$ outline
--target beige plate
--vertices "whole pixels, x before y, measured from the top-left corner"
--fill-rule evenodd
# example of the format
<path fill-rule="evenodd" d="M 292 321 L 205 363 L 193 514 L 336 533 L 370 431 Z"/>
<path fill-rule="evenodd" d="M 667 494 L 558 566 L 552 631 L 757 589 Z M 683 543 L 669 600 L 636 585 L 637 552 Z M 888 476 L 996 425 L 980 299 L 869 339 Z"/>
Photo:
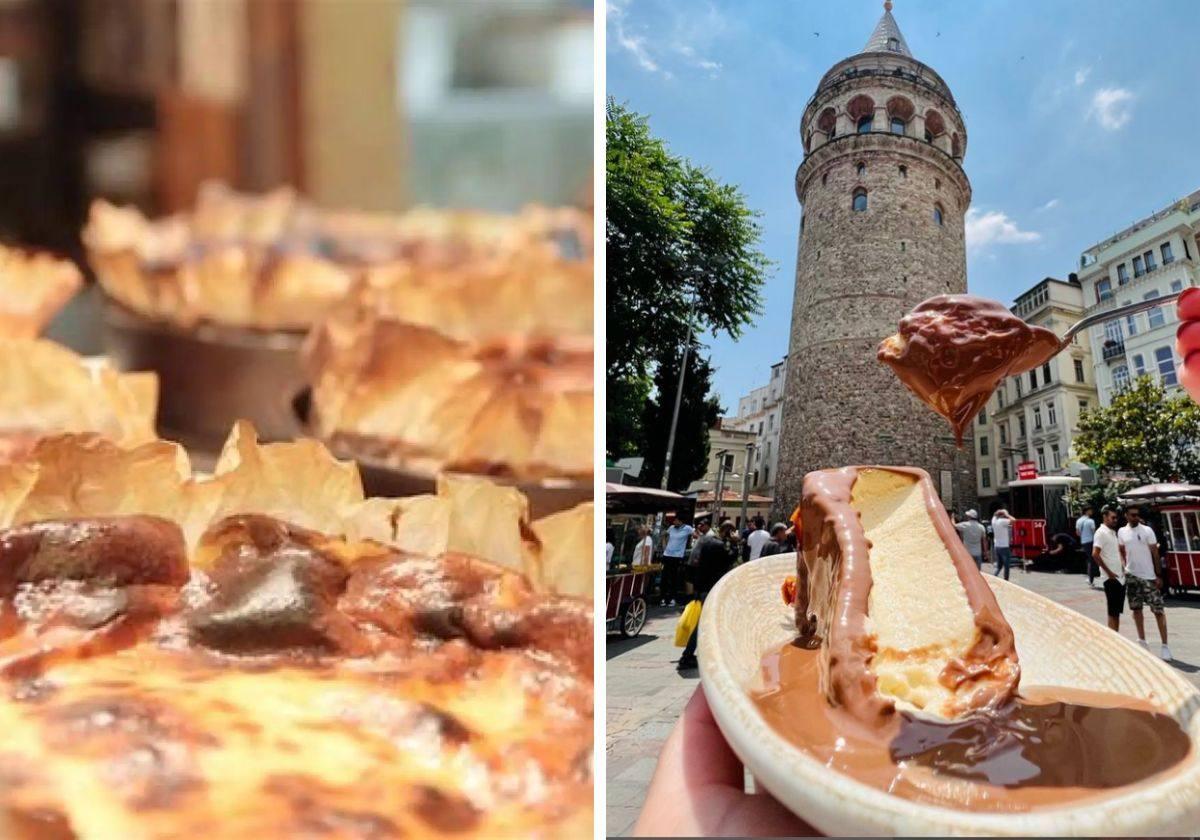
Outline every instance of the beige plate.
<path fill-rule="evenodd" d="M 795 637 L 791 610 L 781 602 L 780 585 L 795 568 L 794 553 L 747 563 L 724 577 L 708 596 L 701 615 L 699 654 L 701 677 L 716 720 L 733 749 L 757 780 L 784 804 L 823 832 L 836 835 L 932 835 L 977 834 L 1044 836 L 1190 834 L 1200 828 L 1200 756 L 1195 745 L 1200 743 L 1200 692 L 1164 663 L 1100 624 L 1014 584 L 987 577 L 1014 632 L 1025 686 L 1064 686 L 1150 698 L 1177 717 L 1194 744 L 1183 764 L 1148 784 L 1127 787 L 1069 806 L 1011 815 L 960 811 L 923 804 L 883 793 L 832 770 L 775 734 L 757 711 L 746 692 L 758 675 L 761 657 Z"/>

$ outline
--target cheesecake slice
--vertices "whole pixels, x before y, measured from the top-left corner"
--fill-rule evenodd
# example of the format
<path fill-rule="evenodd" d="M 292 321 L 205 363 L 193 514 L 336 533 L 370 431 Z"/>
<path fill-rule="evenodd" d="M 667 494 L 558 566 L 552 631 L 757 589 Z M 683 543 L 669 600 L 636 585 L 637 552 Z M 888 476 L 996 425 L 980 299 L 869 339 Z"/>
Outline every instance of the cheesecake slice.
<path fill-rule="evenodd" d="M 924 471 L 905 467 L 849 467 L 808 473 L 804 481 L 802 503 L 803 549 L 798 558 L 796 621 L 804 642 L 821 650 L 822 687 L 832 705 L 842 708 L 865 724 L 885 725 L 900 710 L 951 720 L 975 710 L 1001 705 L 1014 695 L 1020 673 L 1012 633 L 990 589 L 964 547 Z"/>

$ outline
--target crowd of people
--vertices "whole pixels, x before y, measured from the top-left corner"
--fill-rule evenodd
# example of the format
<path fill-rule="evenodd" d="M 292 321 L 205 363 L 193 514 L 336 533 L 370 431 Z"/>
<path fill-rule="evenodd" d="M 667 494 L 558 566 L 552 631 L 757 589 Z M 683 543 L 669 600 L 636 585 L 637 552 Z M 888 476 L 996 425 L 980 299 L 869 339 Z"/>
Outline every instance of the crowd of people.
<path fill-rule="evenodd" d="M 1123 512 L 1105 506 L 1097 523 L 1092 506 L 1086 507 L 1073 524 L 1073 534 L 1056 533 L 1034 563 L 1054 564 L 1065 570 L 1078 561 L 1086 565 L 1088 585 L 1104 590 L 1108 626 L 1117 632 L 1126 606 L 1132 615 L 1139 643 L 1146 648 L 1144 611 L 1147 607 L 1154 616 L 1160 639 L 1159 656 L 1171 661 L 1163 593 L 1166 587 L 1166 575 L 1155 530 L 1143 521 L 1140 508 L 1132 504 L 1123 510 L 1124 524 L 1119 524 Z M 631 560 L 637 565 L 663 564 L 657 588 L 664 605 L 681 608 L 693 600 L 703 601 L 720 578 L 736 566 L 776 554 L 796 551 L 795 528 L 779 521 L 768 528 L 763 517 L 755 517 L 740 530 L 734 522 L 724 518 L 714 531 L 711 514 L 697 517 L 692 525 L 676 514 L 657 540 L 649 527 L 640 527 Z M 955 528 L 978 568 L 1009 580 L 1013 561 L 1012 538 L 1014 518 L 1005 508 L 999 508 L 985 525 L 976 510 L 967 510 L 961 519 L 952 512 Z M 682 671 L 697 668 L 698 627 L 691 635 L 676 666 Z"/>
<path fill-rule="evenodd" d="M 1120 618 L 1126 606 L 1132 614 L 1139 644 L 1149 647 L 1145 637 L 1144 610 L 1147 606 L 1155 618 L 1161 642 L 1159 656 L 1166 661 L 1171 661 L 1163 594 L 1167 581 L 1155 531 L 1142 520 L 1141 511 L 1136 504 L 1124 508 L 1125 524 L 1118 526 L 1120 514 L 1115 507 L 1104 507 L 1099 525 L 1093 517 L 1094 508 L 1087 506 L 1075 521 L 1073 534 L 1059 533 L 1052 536 L 1045 549 L 1034 561 L 1069 569 L 1077 557 L 1086 564 L 1089 586 L 1096 588 L 1096 579 L 1102 579 L 1101 587 L 1105 593 L 1108 627 L 1119 632 Z M 977 511 L 969 509 L 955 526 L 965 546 L 981 570 L 988 561 L 994 560 L 994 574 L 1009 579 L 1012 562 L 1012 523 L 1016 520 L 1002 507 L 994 513 L 989 528 L 980 522 Z"/>
<path fill-rule="evenodd" d="M 714 532 L 711 515 L 698 516 L 691 525 L 675 514 L 661 534 L 657 547 L 650 528 L 640 528 L 634 563 L 650 565 L 659 549 L 662 566 L 658 587 L 663 604 L 673 607 L 682 607 L 696 599 L 702 603 L 720 578 L 737 565 L 780 553 L 795 551 L 793 529 L 785 523 L 776 523 L 768 529 L 763 517 L 755 517 L 740 530 L 732 520 L 722 519 Z M 691 635 L 677 664 L 680 671 L 695 669 L 698 665 L 695 653 L 698 640 L 698 627 Z"/>

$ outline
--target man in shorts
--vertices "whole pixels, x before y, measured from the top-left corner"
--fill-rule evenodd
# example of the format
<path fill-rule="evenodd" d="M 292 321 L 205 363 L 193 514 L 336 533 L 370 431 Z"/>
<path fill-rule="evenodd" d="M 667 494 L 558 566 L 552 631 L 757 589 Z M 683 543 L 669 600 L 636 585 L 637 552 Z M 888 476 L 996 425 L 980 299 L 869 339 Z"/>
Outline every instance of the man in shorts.
<path fill-rule="evenodd" d="M 1095 531 L 1092 549 L 1088 562 L 1096 566 L 1104 578 L 1103 589 L 1106 597 L 1108 627 L 1114 631 L 1119 632 L 1120 615 L 1123 611 L 1125 598 L 1124 572 L 1116 529 L 1117 521 L 1117 512 L 1112 508 L 1107 506 L 1101 511 L 1102 523 Z"/>
<path fill-rule="evenodd" d="M 1172 656 L 1167 643 L 1168 639 L 1164 605 L 1161 589 L 1163 581 L 1157 542 L 1153 529 L 1141 522 L 1139 509 L 1135 504 L 1126 509 L 1127 524 L 1119 529 L 1118 538 L 1120 553 L 1124 562 L 1126 579 L 1126 594 L 1137 632 L 1139 644 L 1148 648 L 1144 629 L 1143 606 L 1148 604 L 1157 622 L 1161 642 L 1160 657 L 1169 662 Z"/>

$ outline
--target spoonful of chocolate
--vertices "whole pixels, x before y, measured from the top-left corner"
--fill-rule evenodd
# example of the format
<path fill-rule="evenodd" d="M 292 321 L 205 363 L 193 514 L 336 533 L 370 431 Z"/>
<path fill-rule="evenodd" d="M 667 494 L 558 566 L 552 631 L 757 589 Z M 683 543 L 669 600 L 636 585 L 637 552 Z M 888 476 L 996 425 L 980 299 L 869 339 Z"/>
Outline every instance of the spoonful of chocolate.
<path fill-rule="evenodd" d="M 940 295 L 927 299 L 901 319 L 897 333 L 883 340 L 876 357 L 890 366 L 902 382 L 927 405 L 950 422 L 959 448 L 963 445 L 964 432 L 1005 377 L 1017 375 L 1044 364 L 1069 345 L 1077 334 L 1095 324 L 1173 302 L 1179 293 L 1172 294 L 1094 313 L 1072 325 L 1061 338 L 1051 330 L 1028 324 L 997 301 L 972 295 Z"/>

